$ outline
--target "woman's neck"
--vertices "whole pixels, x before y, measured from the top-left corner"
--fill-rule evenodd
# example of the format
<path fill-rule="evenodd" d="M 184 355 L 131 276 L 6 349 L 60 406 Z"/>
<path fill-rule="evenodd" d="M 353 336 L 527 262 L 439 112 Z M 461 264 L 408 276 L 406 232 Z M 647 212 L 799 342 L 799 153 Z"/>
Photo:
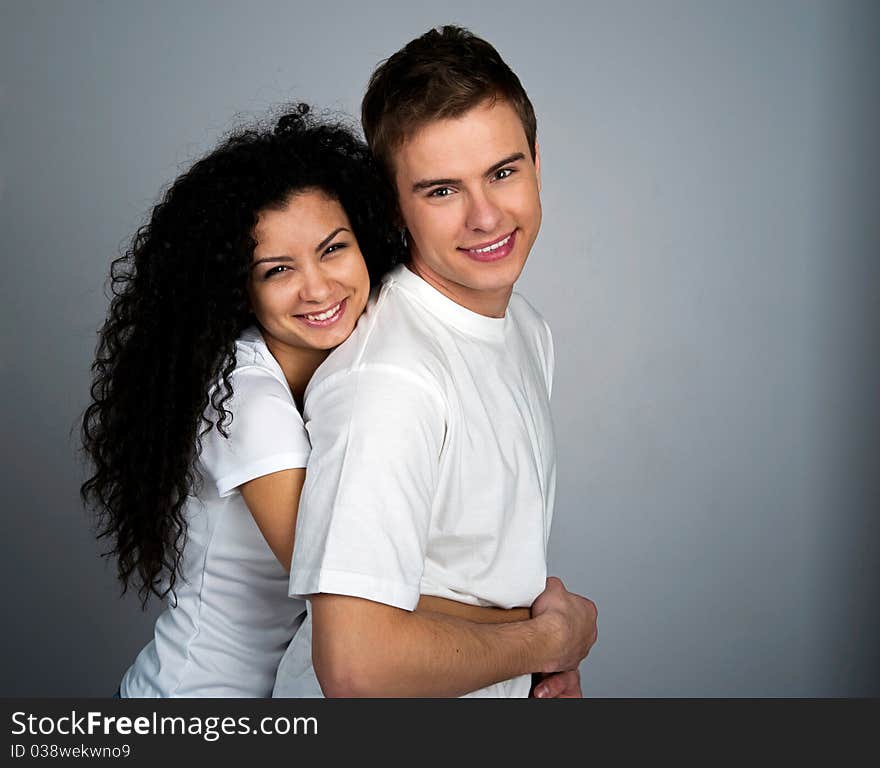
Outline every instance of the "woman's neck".
<path fill-rule="evenodd" d="M 267 334 L 263 334 L 267 347 L 281 367 L 298 407 L 302 410 L 304 393 L 309 381 L 316 370 L 329 354 L 330 350 L 294 347 L 280 343 Z"/>

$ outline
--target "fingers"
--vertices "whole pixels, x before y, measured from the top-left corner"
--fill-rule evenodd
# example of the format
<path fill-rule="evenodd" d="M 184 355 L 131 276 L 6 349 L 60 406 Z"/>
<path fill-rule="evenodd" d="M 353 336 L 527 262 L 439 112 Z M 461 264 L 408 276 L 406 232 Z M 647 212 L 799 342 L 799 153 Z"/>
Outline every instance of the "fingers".
<path fill-rule="evenodd" d="M 557 577 L 553 576 L 549 576 L 546 580 L 545 585 L 545 590 L 554 589 L 565 589 L 564 585 L 561 579 Z"/>
<path fill-rule="evenodd" d="M 588 639 L 588 644 L 587 654 L 596 643 L 598 636 L 598 624 L 597 626 L 598 610 L 596 604 L 591 600 L 584 598 L 584 600 L 587 605 L 588 611 L 591 615 L 590 619 L 592 624 L 592 631 Z"/>
<path fill-rule="evenodd" d="M 534 698 L 556 698 L 559 693 L 563 690 L 564 684 L 558 679 L 563 673 L 555 673 L 547 677 L 538 685 L 534 688 Z"/>
<path fill-rule="evenodd" d="M 566 590 L 561 580 L 552 576 L 547 578 L 545 590 L 536 598 L 531 607 L 532 620 L 540 620 L 545 643 L 546 659 L 540 666 L 545 673 L 575 668 L 589 653 L 597 638 L 597 608 L 594 601 Z M 545 689 L 545 698 L 560 695 L 555 683 Z M 579 695 L 576 680 L 567 685 L 574 695 Z"/>
<path fill-rule="evenodd" d="M 578 669 L 563 672 L 563 677 L 565 682 L 565 686 L 563 690 L 559 695 L 565 698 L 582 698 L 580 675 Z"/>
<path fill-rule="evenodd" d="M 563 583 L 559 578 L 551 576 L 546 579 L 545 585 L 545 589 L 535 600 L 532 605 L 532 617 L 539 615 L 552 607 L 561 608 L 564 603 L 565 597 L 567 593 Z"/>
<path fill-rule="evenodd" d="M 579 673 L 574 683 L 564 693 L 560 695 L 560 698 L 583 698 L 583 696 Z"/>
<path fill-rule="evenodd" d="M 579 670 L 569 670 L 549 675 L 545 678 L 535 687 L 534 694 L 535 698 L 582 698 Z"/>

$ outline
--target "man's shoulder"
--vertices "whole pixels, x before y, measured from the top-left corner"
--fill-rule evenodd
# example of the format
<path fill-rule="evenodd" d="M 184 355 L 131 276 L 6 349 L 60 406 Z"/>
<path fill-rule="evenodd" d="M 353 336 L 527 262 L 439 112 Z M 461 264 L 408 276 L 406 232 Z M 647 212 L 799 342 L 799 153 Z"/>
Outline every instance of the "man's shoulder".
<path fill-rule="evenodd" d="M 534 359 L 540 361 L 549 391 L 552 386 L 555 364 L 555 353 L 552 333 L 549 325 L 537 309 L 520 294 L 513 293 L 508 306 L 508 311 L 523 349 Z"/>
<path fill-rule="evenodd" d="M 413 302 L 392 283 L 384 283 L 379 290 L 374 291 L 354 331 L 346 341 L 332 352 L 316 372 L 309 386 L 310 391 L 329 378 L 350 372 L 371 368 L 403 371 L 407 374 L 429 379 L 442 359 L 442 351 L 435 334 L 431 332 L 431 325 Z"/>
<path fill-rule="evenodd" d="M 508 305 L 508 311 L 515 322 L 530 327 L 549 327 L 546 321 L 540 312 L 521 294 L 517 292 L 513 292 Z"/>
<path fill-rule="evenodd" d="M 536 340 L 540 347 L 552 347 L 553 341 L 550 326 L 540 312 L 526 299 L 521 294 L 514 292 L 511 297 L 508 307 L 508 313 L 514 325 L 523 338 Z"/>

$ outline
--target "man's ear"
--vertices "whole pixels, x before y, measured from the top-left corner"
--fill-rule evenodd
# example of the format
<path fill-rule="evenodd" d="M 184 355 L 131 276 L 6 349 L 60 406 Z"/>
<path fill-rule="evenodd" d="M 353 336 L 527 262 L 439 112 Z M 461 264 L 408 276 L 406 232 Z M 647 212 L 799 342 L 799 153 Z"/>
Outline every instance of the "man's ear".
<path fill-rule="evenodd" d="M 539 192 L 541 191 L 541 184 L 540 161 L 540 149 L 538 143 L 536 139 L 535 146 L 535 159 L 534 161 L 536 172 L 538 188 Z"/>

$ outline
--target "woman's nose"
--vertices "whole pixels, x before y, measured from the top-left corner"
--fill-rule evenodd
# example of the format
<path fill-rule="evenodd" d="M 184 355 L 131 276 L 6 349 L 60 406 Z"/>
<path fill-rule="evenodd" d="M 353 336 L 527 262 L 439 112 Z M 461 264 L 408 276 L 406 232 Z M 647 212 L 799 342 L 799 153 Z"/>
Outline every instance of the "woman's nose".
<path fill-rule="evenodd" d="M 303 281 L 300 288 L 300 296 L 305 301 L 319 303 L 327 299 L 331 294 L 332 290 L 332 286 L 331 282 L 320 264 L 314 264 L 303 268 Z"/>

